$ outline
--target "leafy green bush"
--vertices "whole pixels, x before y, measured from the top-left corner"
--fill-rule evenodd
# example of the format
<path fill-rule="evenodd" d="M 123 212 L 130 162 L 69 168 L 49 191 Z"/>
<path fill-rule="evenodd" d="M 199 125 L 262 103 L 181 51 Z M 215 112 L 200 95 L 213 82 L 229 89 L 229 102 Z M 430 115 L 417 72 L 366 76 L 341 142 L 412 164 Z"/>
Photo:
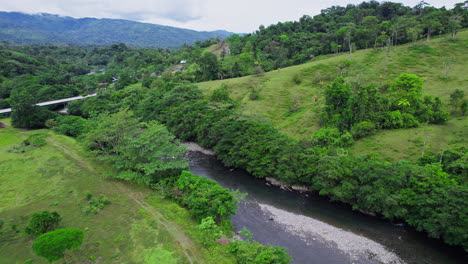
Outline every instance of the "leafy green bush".
<path fill-rule="evenodd" d="M 237 208 L 237 202 L 232 194 L 229 190 L 222 187 L 215 181 L 194 175 L 187 171 L 183 171 L 176 183 L 176 194 L 175 199 L 188 208 L 191 214 L 198 219 L 203 219 L 207 217 L 211 217 L 215 219 L 219 222 L 227 218 L 232 214 L 234 214 Z"/>
<path fill-rule="evenodd" d="M 293 260 L 287 253 L 285 249 L 277 246 L 267 245 L 263 245 L 255 241 L 239 240 L 230 244 L 228 249 L 236 258 L 238 264 L 286 264 Z"/>
<path fill-rule="evenodd" d="M 220 87 L 213 90 L 211 97 L 211 101 L 218 102 L 227 102 L 230 100 L 229 96 L 229 92 L 226 85 L 224 85 Z"/>
<path fill-rule="evenodd" d="M 327 147 L 345 147 L 353 144 L 353 139 L 350 133 L 348 132 L 341 133 L 337 128 L 329 127 L 324 127 L 319 130 L 313 135 L 312 139 L 312 143 L 314 146 Z"/>
<path fill-rule="evenodd" d="M 30 220 L 28 225 L 25 229 L 25 233 L 31 236 L 37 236 L 42 234 L 53 230 L 58 227 L 62 219 L 60 215 L 56 212 L 42 211 L 44 212 L 39 212 L 33 213 Z"/>
<path fill-rule="evenodd" d="M 89 121 L 81 117 L 77 116 L 60 116 L 55 119 L 56 121 L 56 125 L 53 129 L 58 132 L 65 135 L 75 137 L 77 137 L 89 131 L 90 129 L 89 125 Z"/>
<path fill-rule="evenodd" d="M 83 239 L 84 233 L 81 229 L 65 228 L 64 229 L 60 229 L 40 235 L 32 244 L 32 248 L 36 255 L 40 256 L 44 258 L 49 262 L 56 261 L 64 257 L 65 250 L 72 250 L 77 249 L 81 246 Z"/>
<path fill-rule="evenodd" d="M 365 137 L 372 135 L 376 133 L 376 127 L 374 123 L 369 121 L 363 121 L 359 123 L 358 123 L 352 127 L 351 131 L 350 131 L 353 136 L 354 139 L 357 139 Z"/>
<path fill-rule="evenodd" d="M 45 140 L 48 136 L 47 134 L 41 133 L 34 133 L 30 135 L 29 135 L 27 139 L 23 141 L 26 146 L 39 147 L 46 145 L 46 140 Z"/>

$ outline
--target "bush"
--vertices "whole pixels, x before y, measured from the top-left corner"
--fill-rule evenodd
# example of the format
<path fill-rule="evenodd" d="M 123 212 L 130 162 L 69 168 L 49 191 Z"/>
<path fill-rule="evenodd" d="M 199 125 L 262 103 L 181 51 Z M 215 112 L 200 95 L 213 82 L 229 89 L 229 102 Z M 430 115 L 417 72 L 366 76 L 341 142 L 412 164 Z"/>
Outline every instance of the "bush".
<path fill-rule="evenodd" d="M 294 75 L 293 74 L 292 80 L 294 83 L 298 85 L 302 83 L 302 79 L 300 75 L 297 73 Z"/>
<path fill-rule="evenodd" d="M 226 102 L 230 100 L 229 96 L 229 92 L 226 85 L 222 85 L 220 88 L 215 89 L 212 93 L 211 97 L 211 101 L 218 102 Z"/>
<path fill-rule="evenodd" d="M 401 116 L 403 121 L 403 126 L 401 127 L 407 128 L 416 127 L 420 125 L 419 121 L 412 115 L 407 113 L 403 113 Z"/>
<path fill-rule="evenodd" d="M 192 215 L 198 219 L 202 219 L 207 217 L 211 217 L 215 219 L 219 222 L 228 217 L 236 212 L 237 206 L 236 200 L 230 191 L 222 187 L 215 181 L 194 175 L 187 171 L 183 171 L 176 183 L 177 184 L 175 192 L 177 193 L 176 198 L 182 205 L 187 207 Z"/>
<path fill-rule="evenodd" d="M 254 241 L 252 242 L 244 240 L 240 240 L 232 243 L 229 246 L 229 251 L 234 255 L 236 259 L 238 264 L 286 264 L 293 260 L 287 253 L 285 249 L 277 246 L 267 245 L 263 245 L 258 242 Z"/>
<path fill-rule="evenodd" d="M 61 216 L 56 212 L 52 212 L 45 211 L 33 213 L 28 225 L 25 230 L 25 233 L 32 236 L 37 236 L 42 234 L 53 230 L 58 227 L 61 221 Z"/>
<path fill-rule="evenodd" d="M 36 133 L 29 135 L 27 139 L 23 141 L 26 146 L 39 147 L 46 145 L 46 140 L 44 139 L 48 137 L 48 135 L 47 134 L 41 133 Z"/>
<path fill-rule="evenodd" d="M 319 130 L 313 135 L 312 139 L 312 143 L 314 146 L 327 147 L 327 146 L 332 147 L 345 147 L 353 144 L 353 139 L 350 133 L 348 132 L 341 133 L 337 128 L 331 127 L 324 127 Z"/>
<path fill-rule="evenodd" d="M 60 133 L 68 136 L 77 137 L 89 131 L 90 129 L 89 125 L 89 121 L 81 117 L 75 116 L 60 116 L 54 120 L 56 120 L 56 125 L 54 128 L 54 130 Z"/>
<path fill-rule="evenodd" d="M 39 256 L 44 257 L 47 261 L 51 262 L 56 261 L 64 257 L 65 250 L 71 250 L 79 248 L 81 246 L 83 239 L 84 233 L 81 229 L 64 228 L 43 234 L 37 238 L 32 245 L 33 252 Z"/>
<path fill-rule="evenodd" d="M 354 139 L 357 139 L 372 135 L 376 133 L 376 127 L 374 123 L 369 121 L 365 121 L 358 123 L 352 127 L 351 132 L 352 135 Z"/>

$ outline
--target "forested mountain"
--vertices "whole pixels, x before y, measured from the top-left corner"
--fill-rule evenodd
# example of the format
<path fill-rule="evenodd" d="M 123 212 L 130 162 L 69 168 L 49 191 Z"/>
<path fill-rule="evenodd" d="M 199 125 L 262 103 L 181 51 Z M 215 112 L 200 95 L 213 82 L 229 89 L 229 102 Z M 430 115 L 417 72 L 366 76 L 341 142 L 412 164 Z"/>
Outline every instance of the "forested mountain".
<path fill-rule="evenodd" d="M 201 32 L 173 27 L 136 22 L 127 20 L 115 19 L 107 19 L 85 18 L 78 19 L 50 14 L 38 14 L 32 15 L 15 12 L 0 12 L 0 40 L 5 40 L 14 43 L 44 43 L 94 45 L 107 45 L 117 43 L 123 43 L 134 46 L 143 47 L 153 47 L 176 48 L 184 44 L 192 44 L 198 40 L 205 40 L 214 37 L 225 37 L 232 34 L 226 31 Z"/>

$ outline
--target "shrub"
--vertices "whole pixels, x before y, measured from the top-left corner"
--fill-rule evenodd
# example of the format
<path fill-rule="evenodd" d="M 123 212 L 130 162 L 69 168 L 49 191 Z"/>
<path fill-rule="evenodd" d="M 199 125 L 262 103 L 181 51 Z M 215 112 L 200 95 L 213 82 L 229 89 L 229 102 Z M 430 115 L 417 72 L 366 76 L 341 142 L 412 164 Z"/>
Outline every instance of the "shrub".
<path fill-rule="evenodd" d="M 218 102 L 226 102 L 230 100 L 229 96 L 229 92 L 226 85 L 222 85 L 220 88 L 215 89 L 212 93 L 211 97 L 211 101 Z"/>
<path fill-rule="evenodd" d="M 212 217 L 220 222 L 224 219 L 235 213 L 237 207 L 235 199 L 231 192 L 217 184 L 215 181 L 194 175 L 187 171 L 183 171 L 176 183 L 177 187 L 176 192 L 180 194 L 175 197 L 182 205 L 187 207 L 192 215 L 198 219 L 202 219 L 208 217 Z"/>
<path fill-rule="evenodd" d="M 294 75 L 293 74 L 292 80 L 294 83 L 298 85 L 302 83 L 302 79 L 300 75 L 297 73 Z"/>
<path fill-rule="evenodd" d="M 82 209 L 82 211 L 86 214 L 98 214 L 106 205 L 110 204 L 110 202 L 108 198 L 102 195 L 98 197 L 94 197 L 91 193 L 87 192 L 85 197 L 88 202 Z"/>
<path fill-rule="evenodd" d="M 324 127 L 319 130 L 313 135 L 312 139 L 312 143 L 314 146 L 327 147 L 325 146 L 336 147 L 345 147 L 353 144 L 353 139 L 350 133 L 348 132 L 341 133 L 337 128 L 331 127 Z"/>
<path fill-rule="evenodd" d="M 58 227 L 61 221 L 61 216 L 56 212 L 52 212 L 45 211 L 33 213 L 28 225 L 25 230 L 25 233 L 32 236 L 37 236 L 42 234 L 53 230 Z"/>
<path fill-rule="evenodd" d="M 78 229 L 68 228 L 64 228 L 43 234 L 36 239 L 32 246 L 33 251 L 39 256 L 44 257 L 47 261 L 51 262 L 56 261 L 64 257 L 65 250 L 71 250 L 79 248 L 82 244 L 84 233 L 82 230 Z"/>
<path fill-rule="evenodd" d="M 89 131 L 89 121 L 81 117 L 75 116 L 61 116 L 55 119 L 57 124 L 54 128 L 54 130 L 62 134 L 69 136 L 76 137 L 81 135 Z"/>
<path fill-rule="evenodd" d="M 28 146 L 36 147 L 40 147 L 46 145 L 46 140 L 44 139 L 48 137 L 48 135 L 47 134 L 39 133 L 35 133 L 30 135 L 29 136 L 25 141 L 24 139 L 24 144 Z"/>
<path fill-rule="evenodd" d="M 365 137 L 371 135 L 375 134 L 376 130 L 376 127 L 374 123 L 369 121 L 365 121 L 358 123 L 352 127 L 351 132 L 352 135 L 354 139 L 357 139 Z"/>

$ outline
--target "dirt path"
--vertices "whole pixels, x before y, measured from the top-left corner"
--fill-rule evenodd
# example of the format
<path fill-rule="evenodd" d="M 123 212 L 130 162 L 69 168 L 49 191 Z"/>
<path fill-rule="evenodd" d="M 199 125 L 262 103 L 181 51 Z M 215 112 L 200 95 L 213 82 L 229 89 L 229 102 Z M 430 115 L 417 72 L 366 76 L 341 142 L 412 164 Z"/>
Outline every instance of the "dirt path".
<path fill-rule="evenodd" d="M 187 237 L 178 225 L 170 221 L 158 212 L 152 208 L 155 208 L 144 201 L 144 197 L 138 197 L 143 195 L 128 188 L 121 184 L 116 183 L 115 186 L 124 193 L 150 215 L 168 231 L 180 245 L 187 259 L 191 264 L 200 263 L 200 262 L 194 260 L 196 255 L 193 249 L 193 245 L 190 238 Z"/>
<path fill-rule="evenodd" d="M 146 211 L 149 215 L 166 229 L 179 244 L 183 252 L 190 264 L 202 263 L 197 260 L 195 249 L 193 251 L 193 245 L 190 238 L 185 235 L 181 227 L 174 223 L 170 221 L 158 212 L 156 211 L 154 207 L 145 202 L 143 195 L 120 183 L 113 183 L 116 188 L 118 189 L 136 203 L 140 207 Z M 68 156 L 77 162 L 83 167 L 90 171 L 95 171 L 93 167 L 87 162 L 76 155 L 65 147 L 61 145 L 51 137 L 47 137 L 47 141 L 64 152 Z"/>

